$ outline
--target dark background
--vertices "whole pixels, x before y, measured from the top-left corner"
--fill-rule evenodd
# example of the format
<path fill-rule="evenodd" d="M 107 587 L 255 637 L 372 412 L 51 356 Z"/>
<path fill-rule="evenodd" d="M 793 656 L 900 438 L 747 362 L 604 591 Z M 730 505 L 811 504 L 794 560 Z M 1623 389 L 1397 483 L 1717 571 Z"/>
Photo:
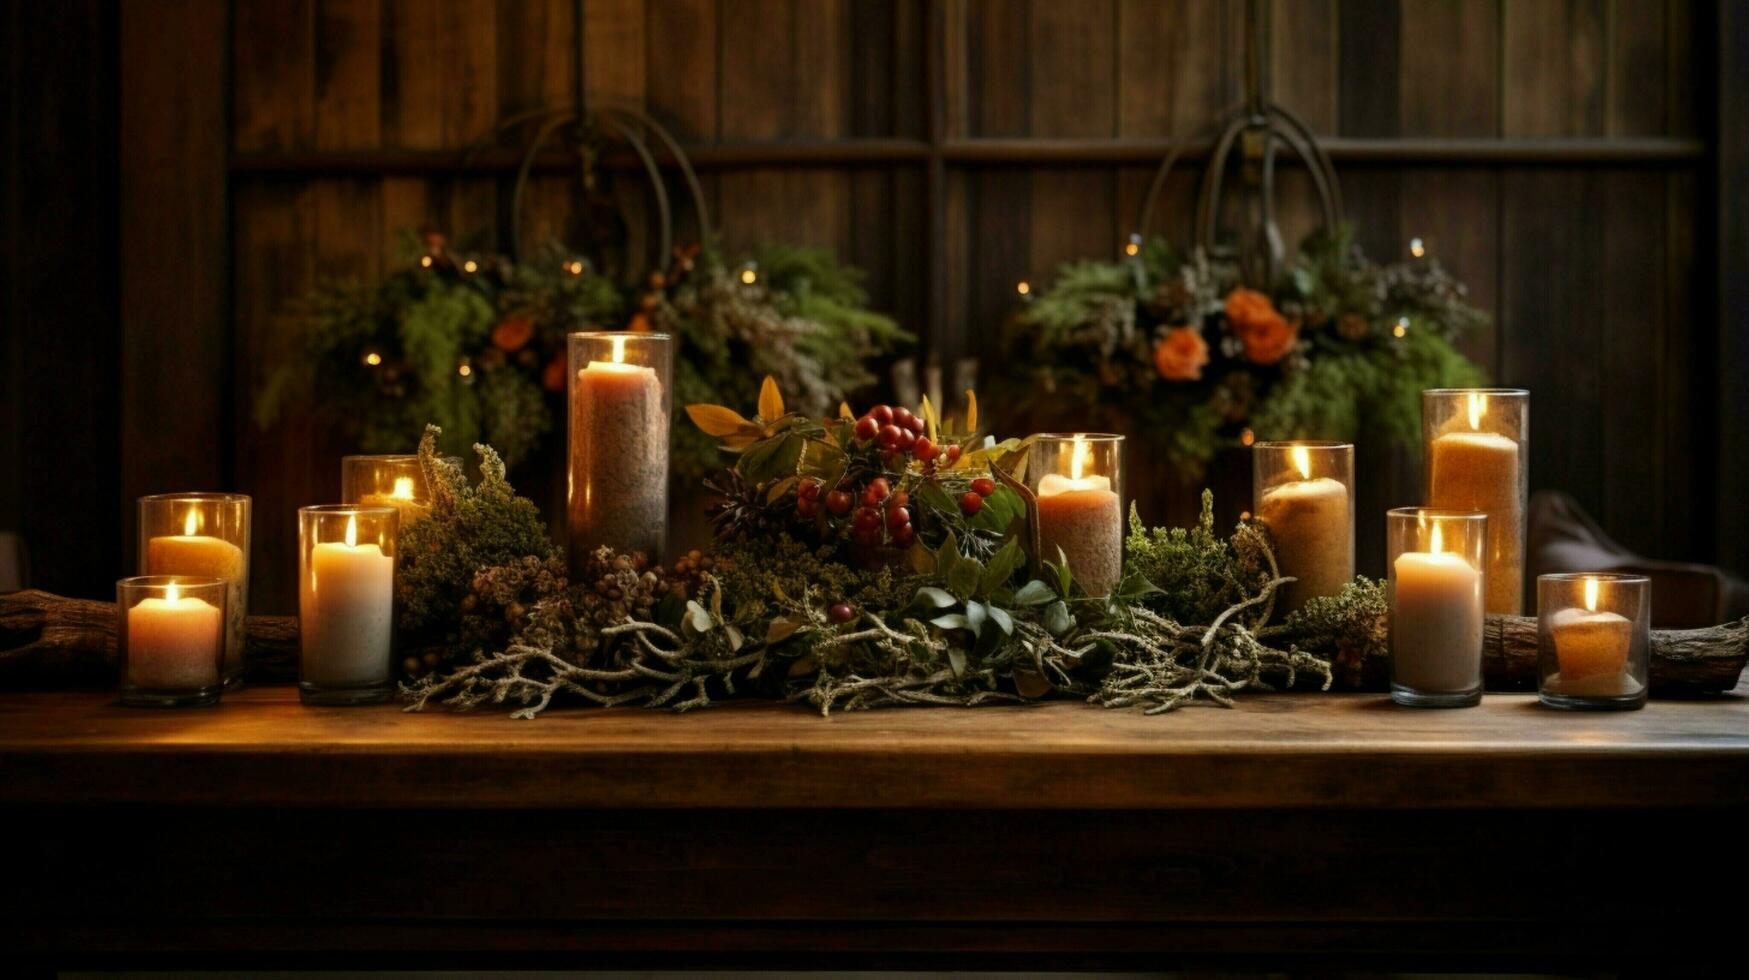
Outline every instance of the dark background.
<path fill-rule="evenodd" d="M 299 415 L 264 433 L 250 419 L 254 390 L 296 341 L 289 305 L 324 277 L 380 274 L 402 229 L 435 224 L 463 247 L 506 246 L 514 153 L 489 154 L 465 173 L 455 151 L 489 135 L 502 115 L 569 97 L 579 73 L 589 99 L 636 103 L 673 127 L 692 149 L 729 249 L 771 238 L 829 246 L 868 271 L 875 301 L 921 332 L 927 349 L 949 366 L 993 336 L 1021 278 L 1039 281 L 1065 258 L 1112 253 L 1129 233 L 1154 163 L 1241 94 L 1243 6 L 1186 0 L 587 0 L 580 25 L 571 0 L 173 0 L 125 3 L 0 1 L 5 113 L 0 123 L 0 527 L 27 534 L 38 587 L 102 597 L 130 565 L 133 498 L 148 492 L 235 488 L 255 496 L 257 609 L 288 606 L 295 506 L 336 496 L 339 446 Z M 1396 258 L 1419 236 L 1497 318 L 1467 349 L 1503 383 L 1533 389 L 1532 486 L 1569 489 L 1626 545 L 1651 556 L 1744 565 L 1749 554 L 1749 382 L 1749 9 L 1733 4 L 1612 0 L 1275 0 L 1269 8 L 1275 96 L 1328 137 L 1359 238 L 1376 259 Z M 523 213 L 525 244 L 563 232 L 578 191 L 567 173 L 537 175 Z M 1387 465 L 1370 493 L 1379 506 L 1414 502 L 1414 475 Z M 1154 228 L 1187 237 L 1190 172 L 1179 179 Z M 1312 225 L 1304 180 L 1290 174 L 1284 196 L 1290 242 Z M 629 174 L 619 194 L 637 230 L 645 206 Z"/>

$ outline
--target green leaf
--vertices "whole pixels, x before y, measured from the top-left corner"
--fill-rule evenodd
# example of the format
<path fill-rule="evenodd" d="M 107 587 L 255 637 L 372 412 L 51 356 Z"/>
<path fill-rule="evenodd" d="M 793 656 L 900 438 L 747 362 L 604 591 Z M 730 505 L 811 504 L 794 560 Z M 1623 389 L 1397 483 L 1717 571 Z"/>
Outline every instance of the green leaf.
<path fill-rule="evenodd" d="M 914 498 L 936 512 L 944 514 L 958 514 L 958 506 L 942 487 L 932 480 L 926 480 L 919 483 L 913 492 Z"/>
<path fill-rule="evenodd" d="M 792 476 L 776 481 L 770 485 L 766 493 L 766 504 L 772 504 L 779 500 L 799 483 L 799 478 Z"/>
<path fill-rule="evenodd" d="M 1074 617 L 1070 614 L 1067 604 L 1060 599 L 1051 603 L 1046 609 L 1044 615 L 1044 624 L 1047 630 L 1055 636 L 1062 636 L 1074 627 Z"/>
<path fill-rule="evenodd" d="M 1010 614 L 1002 608 L 993 605 L 988 607 L 988 613 L 991 620 L 996 623 L 1004 635 L 1013 636 L 1014 623 Z"/>
<path fill-rule="evenodd" d="M 988 608 L 982 603 L 975 601 L 967 601 L 966 606 L 965 618 L 969 629 L 977 636 L 981 636 L 983 626 L 988 617 Z"/>
<path fill-rule="evenodd" d="M 947 574 L 948 589 L 956 595 L 965 598 L 970 598 L 977 593 L 982 575 L 982 567 L 974 560 L 960 557 Z"/>
<path fill-rule="evenodd" d="M 1122 579 L 1116 591 L 1118 597 L 1128 600 L 1135 600 L 1153 594 L 1164 594 L 1164 590 L 1155 585 L 1141 573 L 1132 571 Z"/>
<path fill-rule="evenodd" d="M 809 439 L 804 441 L 799 453 L 796 470 L 799 474 L 816 478 L 828 489 L 836 486 L 842 477 L 848 465 L 848 457 L 841 448 L 825 440 Z"/>
<path fill-rule="evenodd" d="M 931 586 L 926 586 L 919 589 L 913 600 L 914 604 L 927 608 L 940 609 L 949 608 L 957 604 L 957 599 L 945 590 Z"/>
<path fill-rule="evenodd" d="M 1014 595 L 1012 599 L 1013 604 L 1019 607 L 1033 607 L 1043 605 L 1050 602 L 1056 598 L 1056 594 L 1046 582 L 1036 579 L 1032 579 L 1025 583 Z"/>
<path fill-rule="evenodd" d="M 1010 539 L 991 557 L 982 574 L 979 587 L 979 594 L 989 596 L 1007 583 L 1014 573 L 1025 561 L 1025 556 L 1016 539 Z"/>
<path fill-rule="evenodd" d="M 1005 533 L 1012 523 L 1024 514 L 1024 503 L 1015 491 L 999 483 L 996 489 L 989 497 L 984 498 L 983 505 L 977 514 L 966 521 L 970 526 L 999 533 Z"/>

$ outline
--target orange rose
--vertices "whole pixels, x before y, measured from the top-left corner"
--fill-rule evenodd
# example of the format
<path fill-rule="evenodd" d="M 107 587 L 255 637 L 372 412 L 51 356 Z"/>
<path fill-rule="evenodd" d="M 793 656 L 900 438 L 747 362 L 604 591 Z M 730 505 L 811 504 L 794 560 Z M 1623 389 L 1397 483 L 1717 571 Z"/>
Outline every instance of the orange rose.
<path fill-rule="evenodd" d="M 1153 357 L 1156 368 L 1162 378 L 1174 381 L 1200 380 L 1202 368 L 1209 362 L 1208 345 L 1197 330 L 1187 325 L 1170 329 L 1154 348 Z"/>
<path fill-rule="evenodd" d="M 1297 341 L 1298 324 L 1288 320 L 1279 313 L 1264 293 L 1238 286 L 1226 298 L 1225 309 L 1230 331 L 1242 342 L 1246 358 L 1259 365 L 1271 365 L 1284 358 Z"/>
<path fill-rule="evenodd" d="M 527 316 L 518 314 L 507 317 L 494 328 L 492 336 L 493 344 L 500 349 L 509 352 L 513 352 L 523 348 L 532 338 L 535 330 L 533 321 Z"/>

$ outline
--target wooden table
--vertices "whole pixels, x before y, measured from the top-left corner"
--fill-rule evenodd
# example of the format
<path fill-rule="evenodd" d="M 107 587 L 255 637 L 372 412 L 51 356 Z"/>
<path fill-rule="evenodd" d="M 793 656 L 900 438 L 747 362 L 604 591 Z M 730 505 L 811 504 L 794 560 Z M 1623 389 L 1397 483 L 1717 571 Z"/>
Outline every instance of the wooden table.
<path fill-rule="evenodd" d="M 0 797 L 13 827 L 0 936 L 8 948 L 56 965 L 380 965 L 1164 966 L 1207 963 L 1574 968 L 1669 965 L 1718 955 L 1735 930 L 1735 904 L 1711 895 L 1749 869 L 1739 835 L 1749 812 L 1749 686 L 1724 699 L 1656 703 L 1635 714 L 1569 714 L 1539 709 L 1531 696 L 1491 696 L 1475 710 L 1410 712 L 1373 695 L 1270 695 L 1156 718 L 1062 702 L 1033 708 L 893 710 L 822 718 L 799 708 L 743 703 L 680 716 L 637 709 L 556 711 L 529 723 L 494 712 L 405 714 L 396 708 L 304 709 L 290 688 L 250 689 L 209 710 L 128 710 L 97 693 L 0 694 Z"/>

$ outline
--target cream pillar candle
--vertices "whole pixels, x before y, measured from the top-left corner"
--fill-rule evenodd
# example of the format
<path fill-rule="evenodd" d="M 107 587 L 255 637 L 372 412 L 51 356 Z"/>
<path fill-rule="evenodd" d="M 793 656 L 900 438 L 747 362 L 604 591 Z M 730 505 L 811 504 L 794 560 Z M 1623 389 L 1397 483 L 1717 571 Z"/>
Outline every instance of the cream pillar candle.
<path fill-rule="evenodd" d="M 1543 575 L 1539 579 L 1539 692 L 1543 703 L 1557 707 L 1635 708 L 1643 704 L 1647 687 L 1649 582 L 1645 577 L 1603 573 Z"/>
<path fill-rule="evenodd" d="M 385 698 L 388 694 L 392 657 L 394 616 L 394 535 L 399 513 L 392 508 L 340 508 L 304 507 L 302 558 L 300 580 L 300 690 L 310 703 L 358 703 Z M 328 540 L 333 525 L 344 519 L 341 540 Z M 361 519 L 368 525 L 362 531 L 376 540 L 361 540 Z"/>
<path fill-rule="evenodd" d="M 191 690 L 219 685 L 222 656 L 220 650 L 224 635 L 223 613 L 218 607 L 199 598 L 180 595 L 176 585 L 168 585 L 165 596 L 144 598 L 127 610 L 127 682 L 135 687 L 156 690 Z"/>
<path fill-rule="evenodd" d="M 1522 609 L 1526 475 L 1525 435 L 1527 394 L 1521 391 L 1472 391 L 1424 392 L 1424 429 L 1428 429 L 1427 462 L 1427 506 L 1447 510 L 1483 512 L 1489 514 L 1489 537 L 1487 557 L 1487 612 L 1516 616 Z M 1429 405 L 1434 398 L 1454 409 L 1439 423 L 1431 417 L 1443 410 Z"/>
<path fill-rule="evenodd" d="M 356 502 L 366 506 L 392 506 L 400 513 L 400 526 L 405 527 L 427 516 L 429 512 L 429 505 L 415 496 L 414 481 L 411 477 L 396 477 L 393 488 L 388 492 L 375 492 L 362 494 Z"/>
<path fill-rule="evenodd" d="M 1269 528 L 1275 545 L 1279 574 L 1296 579 L 1282 587 L 1277 608 L 1282 616 L 1301 608 L 1309 598 L 1338 594 L 1354 578 L 1354 529 L 1351 491 L 1353 446 L 1339 443 L 1269 443 L 1258 443 L 1253 449 L 1256 517 Z"/>
<path fill-rule="evenodd" d="M 653 562 L 663 561 L 667 531 L 670 391 L 667 374 L 672 355 L 668 337 L 658 334 L 586 333 L 571 335 L 572 382 L 569 394 L 568 548 L 572 569 L 580 569 L 593 551 L 604 545 L 622 553 L 642 552 Z"/>
<path fill-rule="evenodd" d="M 1391 606 L 1391 677 L 1393 700 L 1413 706 L 1461 706 L 1478 703 L 1481 694 L 1485 575 L 1481 563 L 1486 517 L 1398 509 L 1388 514 L 1388 535 L 1393 553 L 1389 570 Z M 1448 534 L 1459 539 L 1448 546 Z"/>
<path fill-rule="evenodd" d="M 399 530 L 403 530 L 429 515 L 432 498 L 420 458 L 415 454 L 344 455 L 341 461 L 341 503 L 368 506 L 391 506 L 400 512 Z M 443 457 L 441 462 L 460 468 L 461 460 L 457 457 Z"/>
<path fill-rule="evenodd" d="M 1121 436 L 1098 434 L 1049 435 L 1036 436 L 1027 469 L 1036 498 L 1040 560 L 1056 561 L 1060 550 L 1073 576 L 1088 595 L 1106 595 L 1122 580 L 1123 518 L 1120 487 L 1118 483 Z"/>
<path fill-rule="evenodd" d="M 117 646 L 120 671 L 120 701 L 125 705 L 169 707 L 215 704 L 222 689 L 227 581 L 212 576 L 138 576 L 117 582 Z"/>

